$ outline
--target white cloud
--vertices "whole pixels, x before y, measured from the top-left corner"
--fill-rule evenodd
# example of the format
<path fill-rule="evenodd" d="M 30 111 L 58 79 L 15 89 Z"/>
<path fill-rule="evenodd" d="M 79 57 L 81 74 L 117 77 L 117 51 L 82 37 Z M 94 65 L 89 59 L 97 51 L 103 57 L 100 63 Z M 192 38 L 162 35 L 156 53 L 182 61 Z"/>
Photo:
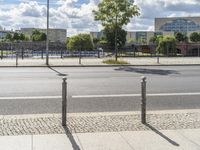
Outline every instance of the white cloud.
<path fill-rule="evenodd" d="M 92 10 L 96 9 L 99 2 L 103 0 L 87 0 L 87 3 L 79 3 L 84 1 L 82 0 L 51 0 L 50 17 L 50 26 L 54 28 L 64 28 L 68 30 L 68 35 L 71 35 L 82 32 L 97 31 L 101 30 L 102 28 L 100 23 L 95 21 L 92 12 Z M 154 17 L 164 17 L 189 16 L 199 16 L 200 12 L 199 8 L 200 8 L 199 0 L 187 0 L 183 1 L 177 0 L 135 0 L 136 4 L 140 7 L 141 11 L 141 17 L 134 17 L 129 24 L 125 28 L 128 30 L 154 30 Z M 6 1 L 0 0 L 0 25 L 9 29 L 18 29 L 22 27 L 35 27 L 46 28 L 46 6 L 44 2 L 40 0 L 21 0 L 19 4 L 7 4 Z"/>

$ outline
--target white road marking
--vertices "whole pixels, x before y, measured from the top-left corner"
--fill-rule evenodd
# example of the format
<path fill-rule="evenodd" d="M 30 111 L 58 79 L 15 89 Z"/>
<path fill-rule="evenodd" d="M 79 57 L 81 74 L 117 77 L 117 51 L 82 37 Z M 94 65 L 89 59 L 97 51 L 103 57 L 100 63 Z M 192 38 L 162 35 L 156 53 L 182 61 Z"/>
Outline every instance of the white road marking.
<path fill-rule="evenodd" d="M 72 98 L 97 98 L 112 97 L 139 97 L 142 95 L 140 94 L 114 94 L 116 95 L 112 94 L 114 95 L 80 95 L 72 96 Z M 189 96 L 196 95 L 200 95 L 200 92 L 191 92 L 189 93 L 161 93 L 147 94 L 147 96 L 155 96 L 153 97 L 158 96 Z"/>
<path fill-rule="evenodd" d="M 140 94 L 112 94 L 110 95 L 75 95 L 71 97 L 74 98 L 100 98 L 119 97 L 139 97 L 142 95 Z M 13 100 L 30 99 L 60 99 L 63 97 L 59 96 L 26 96 L 22 97 L 0 97 L 0 100 Z M 200 92 L 191 92 L 189 93 L 160 93 L 148 94 L 146 95 L 150 97 L 163 96 L 196 96 L 200 95 Z"/>
<path fill-rule="evenodd" d="M 142 95 L 140 94 L 118 94 L 116 95 L 82 95 L 72 96 L 72 98 L 96 98 L 111 97 L 137 97 Z"/>
<path fill-rule="evenodd" d="M 24 97 L 0 97 L 0 100 L 14 100 L 27 99 L 54 99 L 61 98 L 61 96 L 28 96 Z"/>

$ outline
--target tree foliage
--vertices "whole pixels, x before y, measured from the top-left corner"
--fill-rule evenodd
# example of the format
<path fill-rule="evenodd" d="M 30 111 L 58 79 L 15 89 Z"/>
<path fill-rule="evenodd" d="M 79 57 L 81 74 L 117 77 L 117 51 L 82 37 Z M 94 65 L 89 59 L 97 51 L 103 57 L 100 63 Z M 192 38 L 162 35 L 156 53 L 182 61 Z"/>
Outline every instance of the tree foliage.
<path fill-rule="evenodd" d="M 93 44 L 90 34 L 80 34 L 70 37 L 67 43 L 67 46 L 69 50 L 93 50 Z"/>
<path fill-rule="evenodd" d="M 21 41 L 25 41 L 25 34 L 21 33 L 19 34 L 19 38 Z"/>
<path fill-rule="evenodd" d="M 100 41 L 98 38 L 92 38 L 92 42 L 93 42 L 95 50 L 98 46 Z"/>
<path fill-rule="evenodd" d="M 184 33 L 178 32 L 176 33 L 175 34 L 175 38 L 177 42 L 187 42 L 188 40 L 188 38 L 186 34 Z"/>
<path fill-rule="evenodd" d="M 157 49 L 158 52 L 169 56 L 170 55 L 176 55 L 176 39 L 174 37 L 168 36 L 164 36 L 164 37 L 159 39 L 159 43 Z"/>
<path fill-rule="evenodd" d="M 116 27 L 122 28 L 122 26 L 128 24 L 133 16 L 140 16 L 139 9 L 137 6 L 138 5 L 134 5 L 132 0 L 104 0 L 98 5 L 98 9 L 97 11 L 95 10 L 93 11 L 95 18 L 95 20 L 100 21 L 101 21 L 102 25 L 107 28 L 118 28 Z M 117 25 L 116 23 L 117 20 Z"/>
<path fill-rule="evenodd" d="M 7 39 L 5 40 L 12 41 L 12 34 L 11 33 L 7 33 L 5 38 Z"/>
<path fill-rule="evenodd" d="M 6 35 L 5 39 L 8 41 L 26 41 L 27 39 L 26 40 L 26 35 L 22 33 L 19 33 L 15 32 L 14 34 L 8 33 Z"/>
<path fill-rule="evenodd" d="M 156 35 L 152 37 L 149 39 L 149 42 L 155 44 L 159 44 L 159 40 L 160 41 L 164 38 L 163 35 Z"/>
<path fill-rule="evenodd" d="M 33 40 L 31 41 L 45 41 L 46 39 L 46 34 L 42 32 L 41 32 L 38 30 L 34 30 L 32 33 L 31 39 Z"/>
<path fill-rule="evenodd" d="M 13 38 L 14 41 L 16 41 L 20 40 L 20 37 L 18 33 L 16 32 L 15 32 L 12 38 Z"/>
<path fill-rule="evenodd" d="M 195 42 L 200 42 L 200 33 L 194 32 L 192 33 L 191 33 L 190 37 L 190 41 L 194 42 L 197 43 Z"/>
<path fill-rule="evenodd" d="M 106 36 L 106 38 L 108 42 L 109 47 L 112 49 L 114 49 L 115 45 L 115 29 L 110 28 L 109 30 L 109 28 L 105 28 L 104 32 Z M 117 35 L 118 33 L 117 40 L 117 48 L 119 49 L 123 47 L 125 45 L 126 41 L 126 37 L 127 33 L 124 29 L 118 28 L 117 29 Z"/>
<path fill-rule="evenodd" d="M 157 43 L 157 36 L 152 36 L 151 38 L 150 36 L 149 43 L 153 43 L 153 44 Z"/>

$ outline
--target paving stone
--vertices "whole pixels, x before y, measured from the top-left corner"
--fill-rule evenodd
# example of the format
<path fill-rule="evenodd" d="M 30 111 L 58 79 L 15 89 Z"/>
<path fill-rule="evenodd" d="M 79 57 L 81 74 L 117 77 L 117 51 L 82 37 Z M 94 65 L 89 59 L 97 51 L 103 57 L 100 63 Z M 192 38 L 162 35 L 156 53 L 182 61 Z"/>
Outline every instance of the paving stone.
<path fill-rule="evenodd" d="M 68 128 L 67 132 L 75 133 L 106 132 L 131 131 L 153 130 L 146 125 L 143 125 L 140 121 L 140 114 L 132 114 L 116 115 L 118 114 L 110 115 L 103 115 L 99 114 L 97 115 L 85 115 L 81 116 L 77 115 L 70 116 L 67 118 L 67 122 Z M 28 116 L 27 118 L 13 117 L 10 118 L 6 117 L 0 118 L 0 136 L 13 135 L 25 135 L 56 134 L 61 134 L 66 132 L 61 124 L 61 116 L 53 116 L 32 117 Z M 172 114 L 172 113 L 167 114 L 161 113 L 163 114 L 147 114 L 147 123 L 153 127 L 159 130 L 164 130 L 187 129 L 193 129 L 200 128 L 200 112 L 192 112 L 188 113 L 176 113 Z"/>

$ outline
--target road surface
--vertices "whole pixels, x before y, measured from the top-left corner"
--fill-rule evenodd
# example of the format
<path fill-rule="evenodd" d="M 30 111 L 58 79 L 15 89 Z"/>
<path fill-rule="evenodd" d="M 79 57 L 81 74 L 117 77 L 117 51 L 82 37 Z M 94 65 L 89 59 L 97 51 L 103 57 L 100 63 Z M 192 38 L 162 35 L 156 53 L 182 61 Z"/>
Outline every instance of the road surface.
<path fill-rule="evenodd" d="M 67 76 L 68 88 L 68 112 L 102 112 L 135 111 L 140 110 L 140 95 L 141 89 L 140 84 L 142 75 L 147 77 L 147 110 L 191 109 L 200 109 L 200 66 L 158 66 L 150 67 L 76 67 L 74 68 L 70 67 L 50 68 L 46 67 L 36 68 L 0 68 L 0 115 L 24 114 L 61 113 L 61 85 L 63 76 Z"/>

